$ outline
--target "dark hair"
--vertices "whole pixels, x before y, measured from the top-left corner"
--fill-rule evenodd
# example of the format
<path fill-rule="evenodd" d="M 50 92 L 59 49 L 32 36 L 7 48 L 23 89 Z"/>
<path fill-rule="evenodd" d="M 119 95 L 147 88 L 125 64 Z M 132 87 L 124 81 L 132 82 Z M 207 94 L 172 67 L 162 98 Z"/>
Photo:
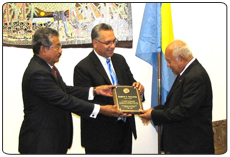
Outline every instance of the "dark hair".
<path fill-rule="evenodd" d="M 93 42 L 93 39 L 98 39 L 98 38 L 100 35 L 100 30 L 112 30 L 113 32 L 113 29 L 109 24 L 101 23 L 97 25 L 92 29 L 91 34 L 91 38 Z"/>
<path fill-rule="evenodd" d="M 55 30 L 50 28 L 44 27 L 45 28 L 41 28 L 37 29 L 35 33 L 32 38 L 32 47 L 34 54 L 39 54 L 40 48 L 42 46 L 48 47 L 49 48 L 52 44 L 53 43 L 51 39 L 51 37 L 55 36 L 59 36 L 59 35 L 58 31 Z"/>

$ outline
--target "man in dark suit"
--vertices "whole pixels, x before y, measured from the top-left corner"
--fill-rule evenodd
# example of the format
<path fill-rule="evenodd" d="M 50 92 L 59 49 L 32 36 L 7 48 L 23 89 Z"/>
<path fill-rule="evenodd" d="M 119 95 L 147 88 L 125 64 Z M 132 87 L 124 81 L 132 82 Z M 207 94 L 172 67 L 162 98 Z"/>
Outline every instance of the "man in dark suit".
<path fill-rule="evenodd" d="M 34 55 L 25 71 L 22 82 L 22 90 L 24 105 L 24 119 L 21 128 L 19 138 L 19 152 L 22 154 L 63 154 L 67 152 L 68 148 L 70 148 L 72 143 L 73 129 L 71 112 L 72 112 L 87 119 L 96 119 L 101 114 L 118 117 L 123 114 L 111 105 L 101 106 L 84 101 L 83 100 L 93 99 L 94 95 L 98 94 L 107 96 L 111 96 L 112 88 L 113 86 L 100 86 L 95 88 L 75 87 L 67 86 L 62 79 L 60 74 L 54 64 L 59 61 L 59 59 L 62 53 L 61 44 L 59 39 L 59 35 L 57 31 L 49 28 L 41 28 L 36 31 L 33 37 L 32 44 Z"/>
<path fill-rule="evenodd" d="M 144 123 L 147 120 L 152 120 L 155 125 L 163 125 L 162 140 L 162 149 L 165 153 L 178 154 L 214 154 L 214 144 L 212 124 L 212 89 L 210 79 L 206 71 L 198 61 L 198 60 L 194 58 L 191 51 L 185 42 L 178 40 L 174 40 L 167 46 L 165 56 L 166 61 L 167 59 L 167 64 L 176 75 L 178 76 L 173 85 L 167 97 L 165 104 L 141 112 L 144 112 L 139 116 L 143 118 Z"/>
<path fill-rule="evenodd" d="M 114 50 L 117 43 L 117 39 L 114 35 L 112 27 L 109 25 L 103 23 L 94 27 L 91 33 L 91 36 L 94 50 L 84 59 L 77 64 L 74 70 L 74 85 L 83 87 L 98 86 L 104 84 L 111 85 L 109 84 L 120 85 L 132 85 L 137 87 L 141 95 L 144 93 L 144 87 L 138 82 L 134 79 L 129 67 L 125 60 L 123 56 L 114 53 Z M 97 119 L 87 119 L 81 116 L 81 143 L 84 148 L 85 146 L 85 152 L 88 154 L 130 154 L 132 151 L 132 132 L 135 138 L 137 137 L 136 133 L 135 120 L 133 115 L 127 118 L 123 121 L 119 119 L 102 115 L 99 115 Z M 96 103 L 105 104 L 114 104 L 113 98 L 99 96 L 95 96 L 95 98 L 92 102 Z M 108 60 L 110 63 L 111 69 L 108 66 Z M 113 76 L 111 76 L 110 71 L 112 69 Z"/>

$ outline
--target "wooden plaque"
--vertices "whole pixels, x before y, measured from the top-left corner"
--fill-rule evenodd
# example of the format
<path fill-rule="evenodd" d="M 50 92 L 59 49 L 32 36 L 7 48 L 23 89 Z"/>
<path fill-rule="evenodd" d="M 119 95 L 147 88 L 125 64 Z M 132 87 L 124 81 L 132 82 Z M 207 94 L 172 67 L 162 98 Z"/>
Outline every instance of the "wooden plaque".
<path fill-rule="evenodd" d="M 115 105 L 117 105 L 117 108 L 121 111 L 125 113 L 138 114 L 139 114 L 142 109 L 143 111 L 142 102 L 140 96 L 140 95 L 137 88 L 132 86 L 116 86 L 113 90 L 113 97 Z"/>

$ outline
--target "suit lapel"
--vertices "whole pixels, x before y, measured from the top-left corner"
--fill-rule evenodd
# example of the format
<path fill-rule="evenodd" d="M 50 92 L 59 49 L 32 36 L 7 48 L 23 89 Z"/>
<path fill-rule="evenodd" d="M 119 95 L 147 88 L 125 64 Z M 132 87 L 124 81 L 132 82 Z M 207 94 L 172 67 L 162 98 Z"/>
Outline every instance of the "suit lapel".
<path fill-rule="evenodd" d="M 180 83 L 181 78 L 177 78 L 179 77 L 177 76 L 169 92 L 167 96 L 166 101 L 170 98 L 174 91 L 176 90 Z"/>
<path fill-rule="evenodd" d="M 64 90 L 65 90 L 65 87 L 64 87 L 62 82 L 64 82 L 62 80 L 59 72 L 55 66 L 54 67 L 57 73 L 57 78 L 54 74 L 54 73 L 48 64 L 42 59 L 36 55 L 34 55 L 34 58 L 36 61 L 37 62 L 43 66 L 45 70 L 46 68 L 51 74 L 57 84 Z M 59 81 L 60 79 L 61 81 Z"/>
<path fill-rule="evenodd" d="M 51 68 L 51 70 L 56 82 L 57 82 L 57 84 L 61 87 L 64 92 L 65 90 L 65 85 L 59 72 L 57 68 L 54 66 L 54 68 L 57 74 L 57 77 L 55 76 L 52 70 Z"/>
<path fill-rule="evenodd" d="M 110 79 L 109 79 L 107 74 L 106 71 L 105 71 L 103 66 L 98 58 L 94 52 L 93 50 L 90 55 L 90 57 L 92 61 L 95 66 L 95 68 L 98 72 L 105 80 L 107 84 L 111 84 Z"/>
<path fill-rule="evenodd" d="M 186 69 L 182 75 L 181 77 L 180 75 L 180 78 L 177 77 L 174 82 L 173 86 L 171 88 L 170 93 L 169 91 L 168 95 L 166 99 L 166 103 L 167 101 L 171 96 L 173 93 L 177 88 L 180 84 L 181 80 L 188 74 L 193 67 L 199 63 L 197 59 L 195 59 L 193 63 Z"/>
<path fill-rule="evenodd" d="M 115 56 L 113 55 L 111 58 L 113 65 L 117 78 L 120 85 L 123 85 L 123 79 L 122 74 L 120 68 L 119 62 Z"/>

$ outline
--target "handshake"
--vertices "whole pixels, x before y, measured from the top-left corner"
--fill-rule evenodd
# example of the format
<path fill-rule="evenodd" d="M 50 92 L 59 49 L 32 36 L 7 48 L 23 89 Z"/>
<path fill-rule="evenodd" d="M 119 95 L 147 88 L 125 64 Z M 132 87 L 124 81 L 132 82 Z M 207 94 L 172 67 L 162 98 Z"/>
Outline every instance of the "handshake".
<path fill-rule="evenodd" d="M 133 115 L 130 113 L 125 113 L 119 110 L 118 109 L 116 105 L 107 105 L 103 106 L 100 106 L 100 111 L 98 112 L 107 116 L 120 117 L 128 117 Z M 114 85 L 103 85 L 101 86 L 95 87 L 93 91 L 94 91 L 94 95 L 101 95 L 111 97 L 113 96 L 113 88 L 117 87 Z M 148 110 L 141 110 L 139 114 L 139 115 L 142 119 L 142 122 L 145 124 L 149 123 L 149 122 L 151 119 L 151 111 L 154 109 L 152 108 Z M 143 94 L 144 92 L 144 87 L 138 82 L 134 82 L 133 85 L 133 87 L 137 87 L 136 88 L 140 94 Z"/>

